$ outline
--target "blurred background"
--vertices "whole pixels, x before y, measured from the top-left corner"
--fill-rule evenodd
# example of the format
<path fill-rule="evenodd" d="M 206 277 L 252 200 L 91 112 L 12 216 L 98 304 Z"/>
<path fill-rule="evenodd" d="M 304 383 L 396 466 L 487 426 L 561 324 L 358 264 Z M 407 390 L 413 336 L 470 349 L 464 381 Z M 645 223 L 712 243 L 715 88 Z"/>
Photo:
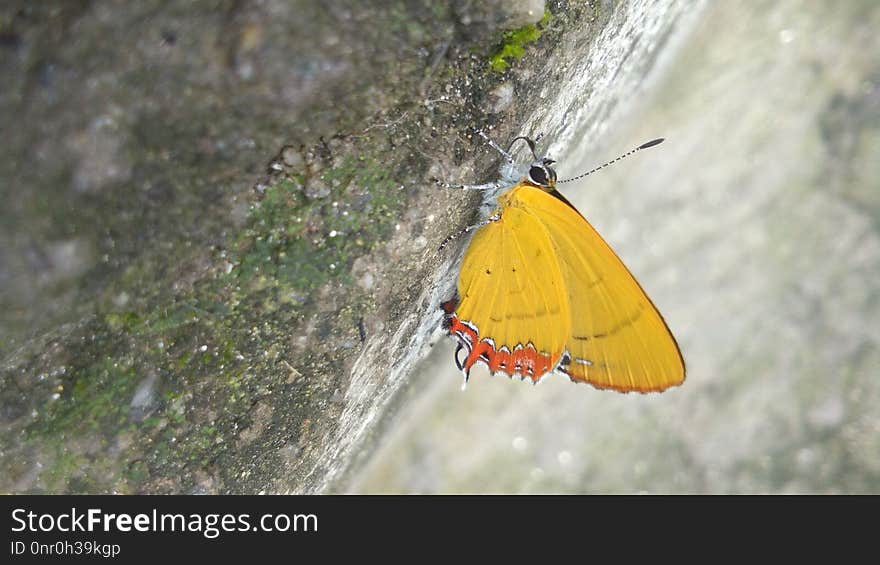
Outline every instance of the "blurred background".
<path fill-rule="evenodd" d="M 695 15 L 697 21 L 654 69 L 626 109 L 599 138 L 586 139 L 575 152 L 552 146 L 561 178 L 574 175 L 651 138 L 665 136 L 666 143 L 562 190 L 627 263 L 666 319 L 681 345 L 689 370 L 685 385 L 658 395 L 619 394 L 574 384 L 561 376 L 550 376 L 537 386 L 475 371 L 465 393 L 453 362 L 451 341 L 443 338 L 420 367 L 378 450 L 345 487 L 349 492 L 456 493 L 830 493 L 880 492 L 880 115 L 880 4 L 871 0 L 840 2 L 730 2 L 713 2 Z"/>

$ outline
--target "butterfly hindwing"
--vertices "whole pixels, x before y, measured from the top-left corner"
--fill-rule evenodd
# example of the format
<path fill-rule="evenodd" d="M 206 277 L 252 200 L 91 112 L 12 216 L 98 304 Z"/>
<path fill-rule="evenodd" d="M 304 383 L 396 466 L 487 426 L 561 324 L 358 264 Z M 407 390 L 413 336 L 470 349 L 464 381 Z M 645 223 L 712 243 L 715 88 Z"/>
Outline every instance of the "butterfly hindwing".
<path fill-rule="evenodd" d="M 554 367 L 561 357 L 570 331 L 570 308 L 563 275 L 548 235 L 537 218 L 518 208 L 503 208 L 500 219 L 480 228 L 474 236 L 464 257 L 458 281 L 460 302 L 456 311 L 457 319 L 468 323 L 476 334 L 470 353 L 467 369 L 483 355 L 490 369 L 537 378 Z M 488 346 L 478 347 L 485 339 Z"/>

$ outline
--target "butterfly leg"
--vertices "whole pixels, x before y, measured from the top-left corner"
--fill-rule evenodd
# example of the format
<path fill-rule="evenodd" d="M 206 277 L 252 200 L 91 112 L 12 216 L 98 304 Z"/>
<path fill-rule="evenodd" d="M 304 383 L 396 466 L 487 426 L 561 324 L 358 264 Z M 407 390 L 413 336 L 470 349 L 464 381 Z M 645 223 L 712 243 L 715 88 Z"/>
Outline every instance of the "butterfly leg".
<path fill-rule="evenodd" d="M 435 178 L 433 180 L 438 187 L 450 189 L 475 190 L 484 191 L 497 189 L 505 186 L 505 183 L 499 182 L 494 182 L 477 185 L 455 184 L 450 184 Z"/>
<path fill-rule="evenodd" d="M 461 230 L 446 237 L 437 250 L 442 251 L 445 246 L 452 241 L 465 234 L 493 222 L 499 221 L 501 218 L 500 212 L 494 214 L 485 220 L 473 225 L 465 227 Z"/>
<path fill-rule="evenodd" d="M 514 160 L 511 154 L 507 151 L 502 148 L 494 141 L 490 138 L 481 130 L 477 130 L 476 133 L 481 137 L 494 149 L 500 153 L 508 164 L 513 164 Z"/>

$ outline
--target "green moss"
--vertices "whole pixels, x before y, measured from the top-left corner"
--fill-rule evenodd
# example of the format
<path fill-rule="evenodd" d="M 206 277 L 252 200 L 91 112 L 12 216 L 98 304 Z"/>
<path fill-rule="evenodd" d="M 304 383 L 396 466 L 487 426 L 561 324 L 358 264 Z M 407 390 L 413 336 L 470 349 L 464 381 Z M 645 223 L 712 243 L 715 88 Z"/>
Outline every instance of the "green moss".
<path fill-rule="evenodd" d="M 387 237 L 400 210 L 403 201 L 385 164 L 372 157 L 346 158 L 341 164 L 324 172 L 317 178 L 306 181 L 301 177 L 293 176 L 266 189 L 263 200 L 252 210 L 249 225 L 236 243 L 232 260 L 236 266 L 230 275 L 239 281 L 258 286 L 269 284 L 285 287 L 293 294 L 306 295 L 329 280 L 339 278 L 348 284 L 348 268 L 355 257 Z M 316 184 L 325 187 L 328 193 L 320 196 L 310 196 L 309 192 Z"/>
<path fill-rule="evenodd" d="M 92 367 L 79 371 L 60 393 L 59 398 L 48 405 L 44 415 L 28 429 L 28 436 L 98 434 L 108 430 L 114 432 L 126 424 L 128 416 L 128 403 L 137 383 L 137 374 L 130 365 L 108 357 Z"/>
<path fill-rule="evenodd" d="M 123 312 L 119 313 L 115 312 L 110 312 L 105 317 L 105 321 L 112 330 L 117 331 L 131 331 L 138 326 L 141 322 L 140 316 L 134 312 Z"/>
<path fill-rule="evenodd" d="M 501 44 L 490 57 L 489 65 L 492 70 L 502 72 L 508 68 L 511 61 L 520 59 L 525 53 L 525 46 L 538 40 L 542 36 L 542 31 L 553 15 L 546 9 L 544 15 L 538 24 L 529 24 L 515 30 L 508 31 L 503 34 Z"/>
<path fill-rule="evenodd" d="M 150 473 L 148 465 L 142 460 L 133 460 L 128 466 L 125 471 L 124 476 L 129 484 L 141 484 L 149 479 Z"/>

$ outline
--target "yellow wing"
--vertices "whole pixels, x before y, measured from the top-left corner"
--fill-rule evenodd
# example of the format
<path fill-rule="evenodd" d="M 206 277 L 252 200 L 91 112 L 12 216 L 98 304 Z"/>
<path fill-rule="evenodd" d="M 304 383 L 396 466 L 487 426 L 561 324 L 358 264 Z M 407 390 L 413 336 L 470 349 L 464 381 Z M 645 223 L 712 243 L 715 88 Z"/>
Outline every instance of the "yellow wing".
<path fill-rule="evenodd" d="M 468 246 L 458 279 L 460 301 L 453 316 L 451 333 L 458 334 L 468 345 L 468 359 L 459 365 L 467 371 L 477 361 L 484 361 L 492 371 L 502 370 L 511 375 L 516 373 L 536 380 L 554 368 L 561 359 L 571 332 L 571 311 L 563 274 L 552 243 L 539 219 L 520 208 L 502 208 L 500 219 L 479 229 Z"/>
<path fill-rule="evenodd" d="M 575 381 L 584 381 L 601 388 L 610 388 L 622 391 L 659 391 L 682 383 L 685 377 L 684 361 L 673 336 L 659 313 L 633 276 L 598 233 L 573 207 L 540 189 L 524 186 L 513 189 L 501 197 L 502 211 L 506 207 L 523 210 L 541 225 L 552 245 L 565 286 L 571 315 L 570 330 L 566 342 L 567 357 L 559 368 Z M 519 241 L 526 236 L 518 233 L 516 237 Z"/>

